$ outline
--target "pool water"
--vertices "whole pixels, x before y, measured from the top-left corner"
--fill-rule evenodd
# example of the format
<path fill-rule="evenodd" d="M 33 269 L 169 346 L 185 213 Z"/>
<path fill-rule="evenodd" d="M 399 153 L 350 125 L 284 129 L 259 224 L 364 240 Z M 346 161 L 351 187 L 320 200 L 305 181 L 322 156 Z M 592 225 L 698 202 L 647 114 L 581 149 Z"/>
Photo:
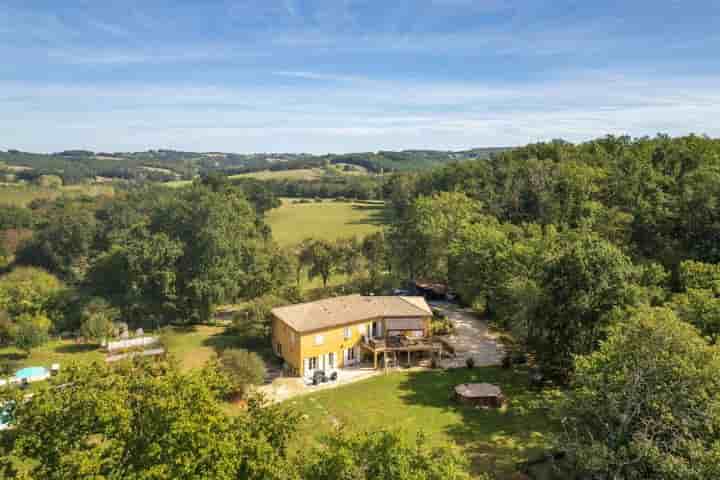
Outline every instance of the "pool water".
<path fill-rule="evenodd" d="M 49 375 L 49 370 L 44 367 L 27 367 L 19 370 L 15 373 L 15 377 L 19 380 L 27 379 L 31 379 L 37 377 L 44 377 Z"/>
<path fill-rule="evenodd" d="M 6 402 L 0 406 L 0 430 L 3 430 L 9 427 L 13 419 L 12 416 L 12 412 L 13 402 L 9 401 L 11 402 Z"/>

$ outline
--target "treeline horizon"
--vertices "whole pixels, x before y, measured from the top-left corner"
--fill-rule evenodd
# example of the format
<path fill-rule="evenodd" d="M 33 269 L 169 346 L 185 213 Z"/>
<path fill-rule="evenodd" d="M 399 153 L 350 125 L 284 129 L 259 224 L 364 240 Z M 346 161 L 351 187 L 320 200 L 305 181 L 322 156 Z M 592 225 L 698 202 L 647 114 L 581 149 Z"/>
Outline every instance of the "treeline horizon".
<path fill-rule="evenodd" d="M 316 155 L 304 153 L 259 153 L 247 154 L 212 152 L 190 152 L 162 149 L 137 152 L 96 152 L 78 149 L 46 154 L 26 152 L 15 149 L 0 152 L 0 164 L 29 168 L 12 172 L 18 179 L 31 181 L 42 175 L 58 175 L 66 185 L 92 181 L 97 177 L 128 181 L 163 182 L 181 179 L 188 180 L 213 172 L 231 175 L 268 170 L 275 171 L 323 167 L 328 164 L 349 164 L 362 167 L 373 173 L 426 169 L 450 161 L 483 158 L 508 149 L 504 147 L 490 147 L 459 151 L 419 150 L 387 151 Z"/>

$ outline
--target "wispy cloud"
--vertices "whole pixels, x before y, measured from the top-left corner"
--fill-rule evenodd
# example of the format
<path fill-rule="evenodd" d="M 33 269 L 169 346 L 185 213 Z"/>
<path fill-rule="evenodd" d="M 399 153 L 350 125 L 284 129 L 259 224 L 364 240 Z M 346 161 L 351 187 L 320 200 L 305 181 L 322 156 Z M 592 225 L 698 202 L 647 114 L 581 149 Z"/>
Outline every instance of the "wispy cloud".
<path fill-rule="evenodd" d="M 232 61 L 242 59 L 262 57 L 264 53 L 250 49 L 234 48 L 222 45 L 213 45 L 197 46 L 191 45 L 187 46 L 176 46 L 172 48 L 163 48 L 149 49 L 144 47 L 130 48 L 108 48 L 104 49 L 72 48 L 54 49 L 46 50 L 44 53 L 51 62 L 81 65 L 117 65 L 178 63 Z"/>
<path fill-rule="evenodd" d="M 719 127 L 709 120 L 720 116 L 720 66 L 714 56 L 720 42 L 714 19 L 720 15 L 720 2 L 699 0 L 693 5 L 645 0 L 626 2 L 621 12 L 606 2 L 578 2 L 574 0 L 401 0 L 389 3 L 348 0 L 249 0 L 161 2 L 36 2 L 0 1 L 0 110 L 0 130 L 7 147 L 48 150 L 87 146 L 104 150 L 165 146 L 189 149 L 335 151 L 422 147 L 457 148 L 481 145 L 514 144 L 556 136 L 578 141 L 606 133 L 652 134 L 660 130 L 675 134 L 693 131 L 719 135 Z"/>
<path fill-rule="evenodd" d="M 370 80 L 367 77 L 350 75 L 330 74 L 306 71 L 276 71 L 272 74 L 277 76 L 294 78 L 306 80 L 319 81 L 344 82 L 365 82 Z"/>
<path fill-rule="evenodd" d="M 89 20 L 88 23 L 91 26 L 102 32 L 110 34 L 115 36 L 122 37 L 128 37 L 132 36 L 132 32 L 128 29 L 118 25 L 97 20 Z"/>
<path fill-rule="evenodd" d="M 706 121 L 720 116 L 720 94 L 715 87 L 720 77 L 655 79 L 594 72 L 592 80 L 588 73 L 552 82 L 514 84 L 501 87 L 480 84 L 383 82 L 373 89 L 361 92 L 344 84 L 285 90 L 258 86 L 241 88 L 185 86 L 181 85 L 116 87 L 0 85 L 7 96 L 0 99 L 0 106 L 10 114 L 0 121 L 0 128 L 19 132 L 5 148 L 27 148 L 24 142 L 37 142 L 38 138 L 27 133 L 43 129 L 45 150 L 83 146 L 104 149 L 172 147 L 197 150 L 264 151 L 310 151 L 314 152 L 423 147 L 448 148 L 516 144 L 559 137 L 579 141 L 610 133 L 640 135 L 668 132 L 679 134 L 692 132 L 720 135 L 720 128 Z M 97 116 L 91 105 L 98 105 Z"/>

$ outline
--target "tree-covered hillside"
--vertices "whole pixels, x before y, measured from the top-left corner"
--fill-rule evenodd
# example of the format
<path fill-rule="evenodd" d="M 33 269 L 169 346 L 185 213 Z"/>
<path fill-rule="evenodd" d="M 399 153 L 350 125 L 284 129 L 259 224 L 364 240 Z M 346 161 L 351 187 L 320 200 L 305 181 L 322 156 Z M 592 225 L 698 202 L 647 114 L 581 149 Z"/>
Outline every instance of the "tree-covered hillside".
<path fill-rule="evenodd" d="M 505 150 L 501 148 L 486 148 L 459 152 L 443 151 L 412 151 L 344 154 L 338 155 L 282 154 L 267 153 L 257 154 L 241 154 L 212 152 L 200 153 L 169 150 L 151 150 L 144 152 L 111 153 L 80 150 L 71 150 L 50 154 L 29 153 L 16 150 L 0 151 L 0 165 L 6 165 L 19 179 L 33 180 L 43 175 L 57 175 L 67 184 L 79 183 L 101 177 L 130 180 L 161 181 L 188 179 L 211 172 L 234 174 L 264 171 L 292 170 L 321 167 L 328 164 L 347 164 L 361 166 L 373 173 L 385 171 L 405 171 L 425 169 L 450 161 L 480 158 L 485 158 L 491 154 Z"/>

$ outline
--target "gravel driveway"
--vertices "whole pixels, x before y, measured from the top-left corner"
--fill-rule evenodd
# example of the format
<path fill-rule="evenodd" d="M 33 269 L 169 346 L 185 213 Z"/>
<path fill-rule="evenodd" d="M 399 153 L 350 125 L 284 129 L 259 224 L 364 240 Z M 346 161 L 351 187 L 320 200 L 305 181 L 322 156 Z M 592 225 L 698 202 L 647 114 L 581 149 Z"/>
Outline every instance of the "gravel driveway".
<path fill-rule="evenodd" d="M 503 355 L 503 348 L 495 336 L 490 333 L 486 322 L 481 319 L 469 309 L 463 309 L 451 304 L 444 303 L 432 305 L 436 308 L 444 312 L 453 323 L 455 327 L 455 333 L 443 337 L 455 350 L 455 358 L 445 358 L 441 361 L 441 365 L 446 368 L 465 367 L 467 358 L 472 357 L 475 361 L 476 366 L 500 365 Z"/>

